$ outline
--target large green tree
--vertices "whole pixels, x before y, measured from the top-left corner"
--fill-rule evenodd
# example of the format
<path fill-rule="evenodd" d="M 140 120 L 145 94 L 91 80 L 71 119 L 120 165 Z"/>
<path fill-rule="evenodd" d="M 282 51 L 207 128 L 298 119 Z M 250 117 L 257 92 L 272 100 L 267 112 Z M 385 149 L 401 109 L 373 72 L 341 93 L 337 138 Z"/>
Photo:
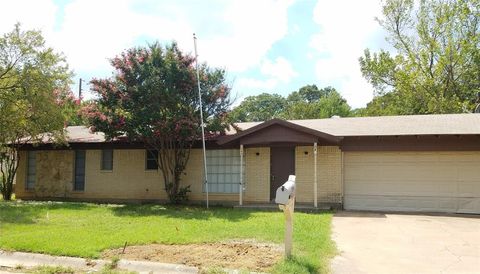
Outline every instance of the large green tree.
<path fill-rule="evenodd" d="M 424 0 L 420 1 L 406 0 L 386 0 L 383 5 L 383 16 L 378 21 L 388 34 L 387 40 L 395 49 L 394 54 L 384 50 L 373 53 L 367 49 L 360 59 L 361 70 L 365 78 L 375 87 L 375 97 L 363 114 L 370 115 L 445 113 L 469 112 L 473 109 L 475 96 L 480 88 L 480 0 Z"/>
<path fill-rule="evenodd" d="M 329 118 L 333 116 L 338 116 L 345 117 L 350 116 L 350 107 L 344 98 L 332 87 L 327 87 L 320 89 L 315 85 L 307 85 L 292 93 L 287 98 L 287 106 L 281 116 L 286 119 L 312 119 Z"/>
<path fill-rule="evenodd" d="M 337 91 L 332 87 L 327 87 L 320 89 L 314 84 L 310 85 L 307 85 L 302 87 L 297 91 L 295 91 L 288 95 L 287 99 L 289 103 L 289 104 L 301 101 L 309 103 L 312 103 L 318 101 L 322 98 L 327 96 Z"/>
<path fill-rule="evenodd" d="M 336 115 L 344 117 L 350 116 L 350 107 L 344 98 L 332 87 L 327 87 L 320 89 L 315 85 L 307 85 L 302 87 L 298 90 L 291 93 L 285 99 L 282 95 L 265 93 L 255 96 L 249 96 L 238 106 L 231 111 L 228 118 L 233 122 L 242 122 L 265 121 L 275 118 L 290 119 L 310 119 L 329 118 Z"/>
<path fill-rule="evenodd" d="M 157 163 L 162 172 L 166 191 L 171 202 L 177 203 L 186 198 L 187 188 L 180 186 L 183 172 L 188 162 L 192 146 L 201 138 L 201 129 L 200 110 L 205 118 L 207 137 L 223 133 L 226 127 L 226 113 L 230 103 L 229 95 L 230 89 L 225 83 L 225 70 L 209 68 L 206 64 L 200 66 L 200 80 L 203 109 L 200 109 L 194 63 L 194 57 L 181 52 L 175 43 L 164 47 L 157 43 L 145 47 L 133 48 L 112 59 L 111 63 L 115 70 L 114 77 L 106 79 L 95 79 L 91 81 L 93 92 L 98 96 L 98 100 L 85 107 L 84 111 L 94 131 L 104 132 L 109 140 L 124 136 L 133 141 L 143 142 L 148 149 L 159 151 Z"/>
<path fill-rule="evenodd" d="M 241 122 L 264 121 L 272 119 L 281 117 L 287 105 L 287 103 L 284 97 L 278 94 L 263 93 L 258 95 L 246 97 L 241 103 L 241 104 L 232 110 L 229 115 L 230 119 L 234 122 Z"/>
<path fill-rule="evenodd" d="M 71 82 L 71 74 L 63 56 L 57 53 L 51 48 L 45 46 L 45 42 L 40 32 L 31 30 L 27 31 L 22 31 L 18 23 L 13 30 L 0 37 L 0 175 L 0 191 L 5 200 L 11 199 L 13 184 L 18 165 L 19 157 L 18 148 L 28 142 L 36 143 L 51 140 L 60 142 L 64 140 L 63 129 L 66 122 L 66 113 L 63 107 L 69 99 L 73 103 L 73 97 L 69 96 L 69 86 Z"/>

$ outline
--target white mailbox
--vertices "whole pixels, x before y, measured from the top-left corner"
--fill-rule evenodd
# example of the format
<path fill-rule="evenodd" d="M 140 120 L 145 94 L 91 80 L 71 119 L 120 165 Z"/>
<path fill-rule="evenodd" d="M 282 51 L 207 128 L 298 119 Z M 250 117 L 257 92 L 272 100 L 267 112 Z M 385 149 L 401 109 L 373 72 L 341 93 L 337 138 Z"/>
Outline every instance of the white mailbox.
<path fill-rule="evenodd" d="M 290 199 L 294 199 L 295 195 L 295 175 L 291 175 L 288 177 L 288 181 L 278 188 L 276 192 L 275 203 L 284 205 L 288 204 Z"/>
<path fill-rule="evenodd" d="M 295 175 L 290 175 L 287 182 L 277 189 L 276 194 L 275 202 L 278 204 L 280 209 L 283 210 L 285 217 L 285 256 L 290 257 L 292 252 L 293 224 L 293 217 L 295 202 Z"/>

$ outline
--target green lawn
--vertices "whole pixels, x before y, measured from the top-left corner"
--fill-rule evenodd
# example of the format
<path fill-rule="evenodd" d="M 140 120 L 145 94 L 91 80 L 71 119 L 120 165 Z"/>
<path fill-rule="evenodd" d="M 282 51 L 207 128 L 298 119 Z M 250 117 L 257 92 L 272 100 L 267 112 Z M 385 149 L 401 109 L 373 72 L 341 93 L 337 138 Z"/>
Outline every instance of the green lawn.
<path fill-rule="evenodd" d="M 223 208 L 214 208 L 209 210 L 199 207 L 178 207 L 158 205 L 102 205 L 82 203 L 18 202 L 0 202 L 0 249 L 47 253 L 48 254 L 97 258 L 104 249 L 122 247 L 126 240 L 129 245 L 153 243 L 153 242 L 177 244 L 222 241 L 220 240 L 246 238 L 279 243 L 283 241 L 284 218 L 281 212 L 264 212 Z M 294 256 L 290 259 L 279 263 L 272 271 L 282 273 L 305 273 L 328 272 L 328 260 L 335 252 L 335 247 L 330 237 L 331 213 L 313 214 L 295 213 L 294 242 Z"/>

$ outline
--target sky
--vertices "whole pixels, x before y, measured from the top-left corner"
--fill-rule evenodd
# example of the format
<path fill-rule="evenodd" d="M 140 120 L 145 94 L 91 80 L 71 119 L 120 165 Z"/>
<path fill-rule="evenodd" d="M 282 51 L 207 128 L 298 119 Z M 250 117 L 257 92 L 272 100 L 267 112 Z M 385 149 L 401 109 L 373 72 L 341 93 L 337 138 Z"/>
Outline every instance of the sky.
<path fill-rule="evenodd" d="M 197 37 L 199 60 L 213 67 L 224 68 L 237 105 L 245 97 L 265 92 L 286 95 L 308 84 L 316 84 L 319 88 L 331 86 L 337 89 L 353 108 L 363 107 L 372 99 L 373 91 L 371 86 L 361 75 L 358 59 L 366 48 L 377 50 L 388 47 L 384 32 L 374 18 L 381 16 L 381 0 L 182 0 L 161 1 L 151 0 L 0 0 L 2 4 L 2 15 L 0 19 L 0 33 L 10 32 L 16 22 L 20 22 L 23 29 L 34 29 L 41 30 L 49 46 L 64 54 L 75 75 L 75 93 L 78 89 L 78 79 L 106 78 L 112 75 L 113 70 L 109 63 L 109 59 L 134 46 L 143 46 L 156 41 L 163 43 L 177 42 L 182 51 L 193 53 L 193 32 Z"/>

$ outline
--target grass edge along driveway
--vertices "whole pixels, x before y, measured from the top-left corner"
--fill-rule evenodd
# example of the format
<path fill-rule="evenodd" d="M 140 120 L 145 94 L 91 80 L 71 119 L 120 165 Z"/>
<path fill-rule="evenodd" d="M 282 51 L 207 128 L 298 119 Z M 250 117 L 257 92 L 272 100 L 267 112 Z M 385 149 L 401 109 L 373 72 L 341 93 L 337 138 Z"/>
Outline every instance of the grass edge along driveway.
<path fill-rule="evenodd" d="M 282 212 L 268 212 L 217 207 L 209 209 L 198 207 L 154 205 L 117 205 L 57 202 L 0 202 L 0 249 L 43 253 L 55 255 L 75 256 L 89 258 L 98 258 L 103 250 L 121 247 L 127 241 L 129 245 L 156 243 L 177 244 L 216 242 L 231 239 L 255 239 L 259 241 L 282 243 L 284 234 L 284 217 Z M 329 271 L 329 259 L 337 252 L 331 238 L 331 213 L 309 214 L 296 212 L 294 218 L 294 251 L 291 259 L 281 261 L 271 271 L 275 273 L 324 273 Z"/>

